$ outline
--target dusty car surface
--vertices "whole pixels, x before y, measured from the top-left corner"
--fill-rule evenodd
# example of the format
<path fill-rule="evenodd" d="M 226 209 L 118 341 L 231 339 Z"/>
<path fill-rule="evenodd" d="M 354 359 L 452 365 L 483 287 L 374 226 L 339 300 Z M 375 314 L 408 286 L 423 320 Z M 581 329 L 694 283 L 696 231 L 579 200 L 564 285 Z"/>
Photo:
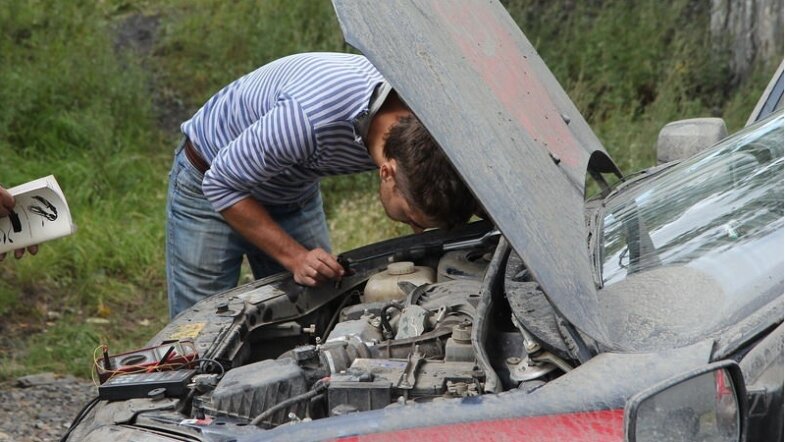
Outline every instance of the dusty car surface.
<path fill-rule="evenodd" d="M 206 299 L 178 316 L 137 352 L 99 358 L 100 397 L 77 416 L 68 440 L 477 440 L 781 440 L 783 392 L 783 102 L 757 114 L 749 126 L 696 156 L 639 172 L 609 187 L 604 175 L 620 173 L 583 118 L 507 13 L 498 2 L 373 2 L 333 0 L 347 40 L 373 62 L 432 133 L 483 206 L 489 218 L 448 232 L 436 230 L 368 245 L 340 256 L 353 273 L 339 282 L 312 289 L 296 285 L 289 274 L 273 276 Z M 600 195 L 585 199 L 587 173 L 600 185 Z"/>

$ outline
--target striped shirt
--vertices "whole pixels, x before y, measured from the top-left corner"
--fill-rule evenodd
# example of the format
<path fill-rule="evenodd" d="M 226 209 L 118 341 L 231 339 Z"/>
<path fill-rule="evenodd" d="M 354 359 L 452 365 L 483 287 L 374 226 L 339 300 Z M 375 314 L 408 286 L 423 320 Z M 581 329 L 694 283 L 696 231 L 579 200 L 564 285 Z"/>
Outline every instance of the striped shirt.
<path fill-rule="evenodd" d="M 386 81 L 364 56 L 349 54 L 327 53 L 306 53 L 289 56 L 272 62 L 242 77 L 225 87 L 215 95 L 189 120 L 182 124 L 181 130 L 210 165 L 202 184 L 204 194 L 216 211 L 221 211 L 250 196 L 265 204 L 272 205 L 300 202 L 316 191 L 320 177 L 371 170 L 376 167 L 354 123 L 366 115 L 373 91 Z"/>

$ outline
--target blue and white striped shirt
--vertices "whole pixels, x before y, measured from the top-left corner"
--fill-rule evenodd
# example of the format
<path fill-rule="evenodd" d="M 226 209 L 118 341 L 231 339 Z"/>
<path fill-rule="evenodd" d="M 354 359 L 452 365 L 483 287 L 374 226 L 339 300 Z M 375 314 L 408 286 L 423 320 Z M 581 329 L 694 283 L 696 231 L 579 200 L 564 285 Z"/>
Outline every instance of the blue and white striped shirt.
<path fill-rule="evenodd" d="M 216 211 L 221 211 L 250 196 L 265 204 L 271 205 L 298 202 L 311 195 L 317 189 L 319 177 L 365 171 L 376 167 L 354 126 L 354 121 L 368 112 L 369 102 L 376 87 L 384 82 L 383 78 L 365 57 L 351 54 L 327 53 L 304 53 L 290 56 L 271 62 L 231 83 L 216 94 L 189 120 L 182 124 L 181 130 L 211 166 L 205 175 L 202 186 L 205 195 Z"/>

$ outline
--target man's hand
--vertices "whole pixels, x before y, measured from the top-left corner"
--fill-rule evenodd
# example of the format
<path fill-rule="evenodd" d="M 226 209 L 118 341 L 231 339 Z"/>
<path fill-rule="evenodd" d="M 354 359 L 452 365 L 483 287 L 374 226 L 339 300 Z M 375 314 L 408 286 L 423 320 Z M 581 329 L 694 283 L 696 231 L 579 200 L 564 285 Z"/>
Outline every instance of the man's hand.
<path fill-rule="evenodd" d="M 15 201 L 12 195 L 6 191 L 3 187 L 0 187 L 0 217 L 7 216 L 13 209 L 15 205 Z M 20 259 L 24 255 L 25 251 L 24 247 L 14 251 L 14 255 L 16 259 Z M 30 254 L 35 255 L 38 251 L 38 245 L 32 245 L 26 248 Z M 7 253 L 0 253 L 0 262 L 5 258 L 6 254 Z"/>
<path fill-rule="evenodd" d="M 337 279 L 344 275 L 345 271 L 334 256 L 320 248 L 304 252 L 290 270 L 296 283 L 308 286 L 316 286 L 328 280 Z"/>
<path fill-rule="evenodd" d="M 31 255 L 36 255 L 38 251 L 39 247 L 38 245 L 31 245 L 26 248 L 22 248 L 14 250 L 14 257 L 17 259 L 23 258 L 26 249 Z M 2 261 L 6 258 L 6 253 L 0 253 L 0 261 Z"/>
<path fill-rule="evenodd" d="M 273 220 L 263 205 L 249 197 L 220 212 L 230 226 L 292 273 L 295 281 L 299 284 L 309 286 L 315 286 L 325 281 L 341 277 L 345 271 L 334 256 L 320 248 L 309 251 L 296 241 Z"/>
<path fill-rule="evenodd" d="M 5 190 L 4 188 L 0 187 L 0 217 L 7 216 L 12 210 L 15 205 L 15 201 L 12 195 Z"/>

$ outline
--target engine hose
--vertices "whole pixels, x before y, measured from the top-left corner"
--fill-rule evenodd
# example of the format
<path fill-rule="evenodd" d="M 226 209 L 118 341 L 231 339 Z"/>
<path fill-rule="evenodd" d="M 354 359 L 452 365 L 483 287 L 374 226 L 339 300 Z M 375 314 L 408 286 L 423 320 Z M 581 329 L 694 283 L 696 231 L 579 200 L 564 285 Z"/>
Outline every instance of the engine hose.
<path fill-rule="evenodd" d="M 395 303 L 390 303 L 381 308 L 380 312 L 381 322 L 383 328 L 383 332 L 388 339 L 395 335 L 387 317 L 387 312 L 390 308 L 394 308 L 401 312 L 403 311 L 400 306 Z"/>
<path fill-rule="evenodd" d="M 379 343 L 369 348 L 374 358 L 406 358 L 412 351 L 415 345 L 421 345 L 421 351 L 426 355 L 426 358 L 440 357 L 444 355 L 444 351 L 443 347 L 440 343 L 442 338 L 447 337 L 452 334 L 452 327 L 439 327 L 439 328 L 422 334 L 418 336 L 396 340 L 390 340 Z"/>
<path fill-rule="evenodd" d="M 100 400 L 100 397 L 95 397 L 90 401 L 82 408 L 74 419 L 64 435 L 61 437 L 60 442 L 66 442 L 73 431 L 81 422 L 84 418 Z"/>
<path fill-rule="evenodd" d="M 308 400 L 320 394 L 327 389 L 329 382 L 317 382 L 314 386 L 314 388 L 305 393 L 293 397 L 283 401 L 269 408 L 257 416 L 251 421 L 251 425 L 257 426 L 265 420 L 280 410 L 285 409 L 300 402 Z"/>
<path fill-rule="evenodd" d="M 322 342 L 326 340 L 329 333 L 334 326 L 342 310 L 348 303 L 351 298 L 355 296 L 360 297 L 359 291 L 355 290 L 348 294 L 342 299 L 335 312 L 332 316 L 327 326 L 322 334 L 321 338 Z"/>

